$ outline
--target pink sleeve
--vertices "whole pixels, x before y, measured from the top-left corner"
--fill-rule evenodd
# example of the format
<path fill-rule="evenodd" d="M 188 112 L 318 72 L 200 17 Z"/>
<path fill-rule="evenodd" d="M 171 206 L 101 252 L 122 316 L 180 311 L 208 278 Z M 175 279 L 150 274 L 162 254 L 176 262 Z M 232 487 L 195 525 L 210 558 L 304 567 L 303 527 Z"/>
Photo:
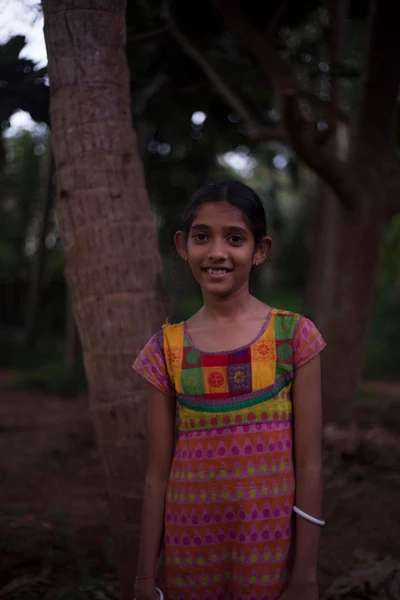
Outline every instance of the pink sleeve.
<path fill-rule="evenodd" d="M 301 317 L 298 324 L 294 337 L 294 369 L 298 368 L 313 358 L 325 348 L 326 344 L 314 323 L 304 317 Z"/>
<path fill-rule="evenodd" d="M 161 331 L 154 335 L 137 357 L 133 365 L 133 369 L 140 375 L 159 390 L 166 395 L 171 396 L 176 394 L 169 378 L 163 348 L 163 332 Z"/>

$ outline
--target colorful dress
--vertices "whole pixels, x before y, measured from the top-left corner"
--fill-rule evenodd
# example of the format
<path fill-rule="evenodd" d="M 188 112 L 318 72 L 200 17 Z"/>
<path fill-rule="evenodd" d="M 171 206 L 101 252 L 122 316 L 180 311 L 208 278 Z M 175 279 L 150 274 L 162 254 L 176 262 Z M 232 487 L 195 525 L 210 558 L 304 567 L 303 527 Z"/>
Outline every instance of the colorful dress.
<path fill-rule="evenodd" d="M 173 325 L 167 324 L 152 338 L 134 363 L 134 369 L 163 393 L 176 396 L 179 433 L 168 484 L 165 513 L 164 566 L 163 590 L 167 600 L 278 600 L 288 580 L 293 556 L 293 505 L 295 484 L 292 447 L 292 413 L 291 390 L 295 370 L 319 353 L 326 345 L 313 323 L 301 316 L 287 311 L 272 309 L 260 333 L 251 343 L 233 351 L 203 353 L 192 342 L 185 323 Z"/>

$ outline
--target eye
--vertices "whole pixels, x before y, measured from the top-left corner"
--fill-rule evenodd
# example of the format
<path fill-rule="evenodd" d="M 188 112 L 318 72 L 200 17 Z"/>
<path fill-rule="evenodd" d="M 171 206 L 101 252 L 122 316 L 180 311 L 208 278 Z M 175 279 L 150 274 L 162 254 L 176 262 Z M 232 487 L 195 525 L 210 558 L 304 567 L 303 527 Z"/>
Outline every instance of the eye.
<path fill-rule="evenodd" d="M 241 236 L 237 235 L 232 235 L 227 239 L 234 245 L 239 245 L 243 242 L 243 238 Z"/>
<path fill-rule="evenodd" d="M 194 239 L 199 242 L 205 242 L 208 236 L 204 233 L 198 233 L 193 236 Z"/>

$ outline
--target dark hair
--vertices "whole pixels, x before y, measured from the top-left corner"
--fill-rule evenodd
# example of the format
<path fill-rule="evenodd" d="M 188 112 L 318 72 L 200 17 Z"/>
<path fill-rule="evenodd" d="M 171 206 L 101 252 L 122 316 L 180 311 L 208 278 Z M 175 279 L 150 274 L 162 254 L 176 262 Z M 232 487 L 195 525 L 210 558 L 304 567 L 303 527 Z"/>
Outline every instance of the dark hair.
<path fill-rule="evenodd" d="M 233 180 L 226 180 L 207 184 L 195 193 L 189 200 L 185 208 L 183 216 L 183 230 L 186 238 L 188 237 L 191 226 L 198 210 L 205 203 L 219 202 L 224 201 L 239 209 L 251 230 L 253 234 L 256 246 L 267 234 L 267 222 L 264 207 L 261 200 L 255 191 L 246 185 L 239 181 Z"/>

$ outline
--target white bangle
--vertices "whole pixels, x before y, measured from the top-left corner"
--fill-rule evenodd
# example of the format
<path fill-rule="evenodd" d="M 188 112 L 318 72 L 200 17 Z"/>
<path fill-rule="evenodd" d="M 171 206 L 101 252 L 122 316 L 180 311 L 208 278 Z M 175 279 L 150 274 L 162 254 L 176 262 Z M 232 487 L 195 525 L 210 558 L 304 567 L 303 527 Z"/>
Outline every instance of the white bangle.
<path fill-rule="evenodd" d="M 317 519 L 306 513 L 297 507 L 297 506 L 293 506 L 293 511 L 304 518 L 305 519 L 317 525 L 321 526 L 325 525 L 325 521 L 323 520 Z"/>
<path fill-rule="evenodd" d="M 160 597 L 160 600 L 164 600 L 164 596 L 162 592 L 159 588 L 156 588 L 157 591 Z"/>

